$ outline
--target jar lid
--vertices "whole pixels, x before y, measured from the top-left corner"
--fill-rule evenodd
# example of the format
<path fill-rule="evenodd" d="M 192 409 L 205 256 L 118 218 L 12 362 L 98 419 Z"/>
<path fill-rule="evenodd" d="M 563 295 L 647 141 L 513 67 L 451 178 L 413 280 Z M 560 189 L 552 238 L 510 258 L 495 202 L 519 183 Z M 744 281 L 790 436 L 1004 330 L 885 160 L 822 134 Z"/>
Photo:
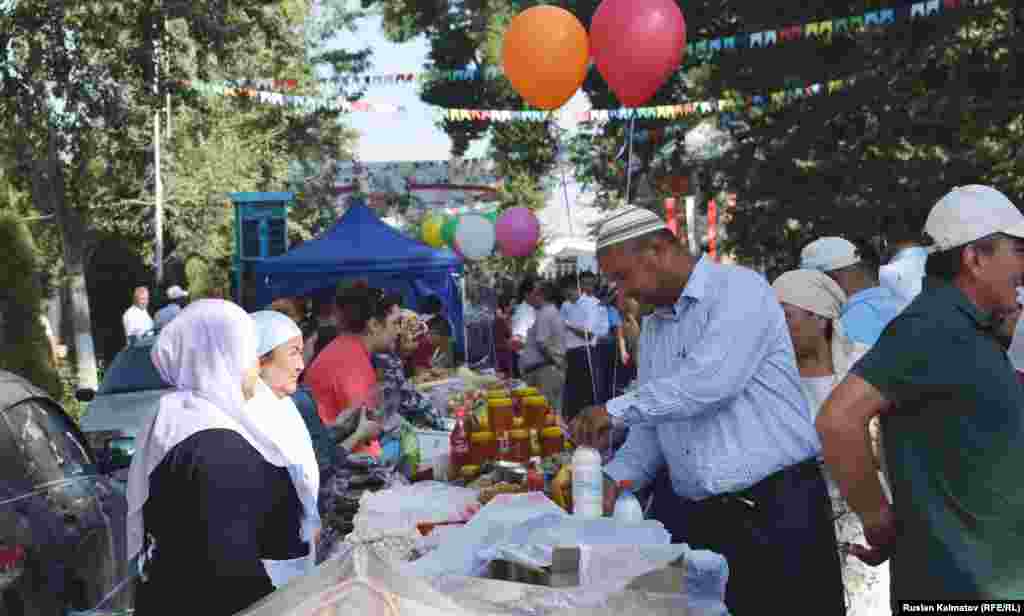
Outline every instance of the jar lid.
<path fill-rule="evenodd" d="M 461 472 L 462 476 L 466 477 L 470 477 L 475 475 L 479 475 L 481 471 L 481 467 L 478 465 L 466 465 L 461 468 Z"/>
<path fill-rule="evenodd" d="M 542 437 L 551 438 L 558 437 L 562 437 L 563 433 L 560 427 L 556 426 L 551 426 L 543 429 L 541 433 Z"/>
<path fill-rule="evenodd" d="M 527 397 L 539 395 L 539 391 L 533 387 L 525 387 L 523 388 L 519 388 L 512 391 L 512 395 L 516 397 Z"/>
<path fill-rule="evenodd" d="M 491 432 L 475 432 L 470 435 L 471 442 L 480 442 L 491 441 L 495 440 L 495 435 Z"/>
<path fill-rule="evenodd" d="M 494 389 L 486 391 L 487 398 L 491 399 L 498 398 L 508 398 L 509 394 L 508 390 L 502 389 Z"/>
<path fill-rule="evenodd" d="M 490 398 L 488 402 L 489 407 L 495 408 L 510 407 L 514 406 L 513 400 L 509 398 Z"/>
<path fill-rule="evenodd" d="M 510 438 L 519 440 L 522 439 L 529 439 L 529 431 L 522 429 L 514 429 L 509 432 Z"/>
<path fill-rule="evenodd" d="M 548 403 L 546 398 L 542 396 L 537 395 L 535 396 L 531 396 L 524 398 L 522 402 L 525 406 L 532 407 L 536 406 L 547 407 Z"/>

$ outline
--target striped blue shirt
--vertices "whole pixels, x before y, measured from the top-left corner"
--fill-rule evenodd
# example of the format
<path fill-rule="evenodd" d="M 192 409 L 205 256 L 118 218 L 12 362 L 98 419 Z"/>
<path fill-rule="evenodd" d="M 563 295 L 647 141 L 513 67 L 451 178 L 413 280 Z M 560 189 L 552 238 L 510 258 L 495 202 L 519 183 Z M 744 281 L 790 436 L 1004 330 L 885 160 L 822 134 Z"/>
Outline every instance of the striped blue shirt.
<path fill-rule="evenodd" d="M 793 347 L 781 307 L 772 289 L 760 274 L 745 268 L 714 263 L 705 257 L 698 261 L 677 303 L 671 308 L 662 308 L 644 320 L 639 345 L 638 388 L 607 403 L 608 412 L 631 427 L 626 443 L 605 470 L 616 481 L 631 479 L 638 490 L 651 482 L 666 463 L 677 495 L 695 500 L 748 488 L 775 472 L 818 456 L 821 448 L 811 412 L 803 394 Z"/>

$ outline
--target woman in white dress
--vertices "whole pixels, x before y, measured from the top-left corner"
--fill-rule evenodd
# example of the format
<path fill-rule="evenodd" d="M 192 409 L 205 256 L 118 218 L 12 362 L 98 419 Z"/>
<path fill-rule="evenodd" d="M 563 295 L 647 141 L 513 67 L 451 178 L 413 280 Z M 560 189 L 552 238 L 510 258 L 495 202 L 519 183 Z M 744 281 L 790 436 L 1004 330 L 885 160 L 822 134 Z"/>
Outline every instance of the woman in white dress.
<path fill-rule="evenodd" d="M 843 331 L 839 317 L 847 298 L 837 283 L 823 273 L 811 270 L 794 270 L 781 275 L 772 285 L 783 308 L 796 354 L 804 392 L 815 417 L 833 389 L 846 375 L 852 365 L 868 350 L 868 346 L 851 341 Z M 847 599 L 848 616 L 863 616 L 890 613 L 889 599 L 890 589 L 888 562 L 874 568 L 847 553 L 843 546 L 850 544 L 866 543 L 860 521 L 841 496 L 835 483 L 826 472 L 825 476 L 832 499 Z M 879 459 L 877 424 L 872 424 L 871 436 Z"/>

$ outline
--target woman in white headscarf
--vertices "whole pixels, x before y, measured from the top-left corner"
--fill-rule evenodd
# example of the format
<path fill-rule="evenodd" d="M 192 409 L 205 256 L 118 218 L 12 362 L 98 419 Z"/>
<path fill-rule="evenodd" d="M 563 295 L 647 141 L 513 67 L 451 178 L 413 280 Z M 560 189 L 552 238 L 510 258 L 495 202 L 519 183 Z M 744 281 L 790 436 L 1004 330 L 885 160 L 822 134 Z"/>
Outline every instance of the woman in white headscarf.
<path fill-rule="evenodd" d="M 315 566 L 314 553 L 320 522 L 317 504 L 320 481 L 320 473 L 309 430 L 290 396 L 296 392 L 298 379 L 304 367 L 303 351 L 304 343 L 302 332 L 293 319 L 275 310 L 259 311 L 251 315 L 256 327 L 256 350 L 259 357 L 260 379 L 256 386 L 254 397 L 247 402 L 246 413 L 264 424 L 268 433 L 273 435 L 286 462 L 288 471 L 303 511 L 301 533 L 301 541 L 310 546 L 309 557 L 284 561 L 265 560 L 264 564 L 276 587 L 282 586 L 293 577 L 309 571 Z"/>
<path fill-rule="evenodd" d="M 128 476 L 127 558 L 141 554 L 142 581 L 137 589 L 136 612 L 145 615 L 195 613 L 226 616 L 242 610 L 274 590 L 274 582 L 264 561 L 288 561 L 309 556 L 309 546 L 301 541 L 303 510 L 288 470 L 292 462 L 265 421 L 246 410 L 246 402 L 254 397 L 261 380 L 255 323 L 240 307 L 222 300 L 201 300 L 190 305 L 160 333 L 151 353 L 155 368 L 175 390 L 161 397 L 156 416 L 143 428 Z"/>
<path fill-rule="evenodd" d="M 793 343 L 804 392 L 815 417 L 833 389 L 846 375 L 852 366 L 870 347 L 852 341 L 844 334 L 839 315 L 847 298 L 838 284 L 824 273 L 814 270 L 794 270 L 782 274 L 772 285 L 783 308 Z M 847 596 L 847 615 L 864 616 L 877 613 L 887 613 L 889 609 L 889 578 L 888 563 L 872 568 L 841 549 L 844 584 Z M 862 525 L 840 494 L 835 482 L 825 473 L 836 519 L 836 536 L 840 544 L 865 544 Z M 877 425 L 872 425 L 872 436 L 877 459 L 880 453 L 877 444 Z"/>

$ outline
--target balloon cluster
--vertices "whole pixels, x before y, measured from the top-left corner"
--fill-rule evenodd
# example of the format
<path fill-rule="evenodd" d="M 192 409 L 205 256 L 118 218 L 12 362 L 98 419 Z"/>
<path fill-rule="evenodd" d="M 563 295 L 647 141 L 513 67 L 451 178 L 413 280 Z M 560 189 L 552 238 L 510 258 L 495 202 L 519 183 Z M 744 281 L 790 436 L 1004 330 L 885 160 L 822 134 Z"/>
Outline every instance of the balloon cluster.
<path fill-rule="evenodd" d="M 433 214 L 424 219 L 421 229 L 423 241 L 434 248 L 450 248 L 463 259 L 476 260 L 491 256 L 497 247 L 500 254 L 507 257 L 517 257 L 528 256 L 536 247 L 540 234 L 540 224 L 532 211 L 525 207 L 513 207 L 500 214 L 496 212 L 485 214 L 471 213 L 454 216 Z"/>
<path fill-rule="evenodd" d="M 631 107 L 640 106 L 650 99 L 681 64 L 686 42 L 686 27 L 683 15 L 675 0 L 603 0 L 593 15 L 589 35 L 575 16 L 566 10 L 551 6 L 536 6 L 519 13 L 511 22 L 503 40 L 502 59 L 505 74 L 517 92 L 528 102 L 538 108 L 548 110 L 560 108 L 572 97 L 583 83 L 592 58 L 598 70 L 622 104 Z"/>

